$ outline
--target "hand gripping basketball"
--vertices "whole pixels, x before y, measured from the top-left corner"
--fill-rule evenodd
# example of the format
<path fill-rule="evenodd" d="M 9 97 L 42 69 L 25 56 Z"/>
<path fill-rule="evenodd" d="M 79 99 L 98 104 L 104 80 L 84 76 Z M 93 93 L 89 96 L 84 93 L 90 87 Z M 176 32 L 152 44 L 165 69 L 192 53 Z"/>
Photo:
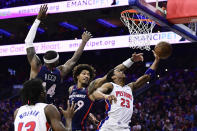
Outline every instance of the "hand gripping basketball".
<path fill-rule="evenodd" d="M 172 53 L 172 48 L 171 44 L 167 43 L 169 42 L 161 41 L 163 42 L 159 42 L 155 47 L 154 50 L 156 55 L 160 57 L 160 59 L 167 59 Z"/>

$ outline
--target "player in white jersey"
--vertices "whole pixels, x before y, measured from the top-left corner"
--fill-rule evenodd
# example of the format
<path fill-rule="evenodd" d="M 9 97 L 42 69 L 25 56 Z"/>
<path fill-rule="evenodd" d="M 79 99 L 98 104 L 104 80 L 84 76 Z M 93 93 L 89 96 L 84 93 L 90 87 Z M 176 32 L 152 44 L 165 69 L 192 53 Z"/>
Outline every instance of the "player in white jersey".
<path fill-rule="evenodd" d="M 60 113 L 59 112 L 55 106 L 50 104 L 46 104 L 46 90 L 44 86 L 43 88 L 42 81 L 39 79 L 33 79 L 24 83 L 23 88 L 21 92 L 21 97 L 24 105 L 17 109 L 14 113 L 14 123 L 15 131 L 48 131 L 50 127 L 55 131 L 70 131 L 72 130 L 71 126 L 72 118 L 76 111 L 77 110 L 74 110 L 75 107 L 73 102 L 70 108 L 70 105 L 68 101 L 68 106 L 66 111 L 64 111 L 61 107 L 60 109 L 62 112 L 66 121 L 66 128 L 61 121 Z"/>
<path fill-rule="evenodd" d="M 107 100 L 107 107 L 106 105 L 107 110 L 107 114 L 108 116 L 101 122 L 100 123 L 98 127 L 98 130 L 103 131 L 129 131 L 130 129 L 129 125 L 133 112 L 133 96 L 132 91 L 140 87 L 150 80 L 155 74 L 155 71 L 158 65 L 159 61 L 159 57 L 153 51 L 155 58 L 155 59 L 153 63 L 150 68 L 146 71 L 144 75 L 139 78 L 134 82 L 132 82 L 126 85 L 125 84 L 126 77 L 123 71 L 117 69 L 113 69 L 108 73 L 107 78 L 109 82 L 104 84 L 93 93 L 93 96 L 102 98 L 107 99 L 115 100 L 110 103 Z"/>

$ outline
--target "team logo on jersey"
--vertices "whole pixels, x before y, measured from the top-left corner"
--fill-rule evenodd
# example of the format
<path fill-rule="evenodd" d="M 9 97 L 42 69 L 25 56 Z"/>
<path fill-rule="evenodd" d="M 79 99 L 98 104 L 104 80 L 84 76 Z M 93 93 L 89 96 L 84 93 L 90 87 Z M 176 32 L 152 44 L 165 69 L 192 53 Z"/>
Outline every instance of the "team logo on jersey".
<path fill-rule="evenodd" d="M 122 91 L 116 91 L 116 97 L 123 96 L 130 99 L 131 101 L 132 99 L 132 95 L 126 92 Z"/>

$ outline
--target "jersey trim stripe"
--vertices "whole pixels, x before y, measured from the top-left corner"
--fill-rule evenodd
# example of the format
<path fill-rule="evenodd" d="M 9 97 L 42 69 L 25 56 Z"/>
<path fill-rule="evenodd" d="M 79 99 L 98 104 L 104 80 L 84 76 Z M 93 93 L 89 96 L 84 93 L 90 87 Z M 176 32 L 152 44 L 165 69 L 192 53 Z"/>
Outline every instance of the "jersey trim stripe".
<path fill-rule="evenodd" d="M 46 126 L 47 130 L 45 131 L 49 131 L 50 127 L 49 123 L 47 122 L 46 121 Z"/>
<path fill-rule="evenodd" d="M 85 130 L 84 125 L 84 121 L 87 117 L 87 115 L 88 115 L 91 108 L 93 104 L 93 102 L 92 102 L 87 112 L 83 118 L 81 123 L 82 129 L 82 131 L 84 131 Z"/>
<path fill-rule="evenodd" d="M 111 105 L 108 100 L 105 100 L 106 104 L 105 109 L 106 107 L 106 113 L 105 111 L 106 115 L 106 118 L 100 122 L 98 126 L 97 131 L 99 131 L 100 127 L 101 128 L 105 121 L 109 119 L 108 113 L 111 109 Z"/>

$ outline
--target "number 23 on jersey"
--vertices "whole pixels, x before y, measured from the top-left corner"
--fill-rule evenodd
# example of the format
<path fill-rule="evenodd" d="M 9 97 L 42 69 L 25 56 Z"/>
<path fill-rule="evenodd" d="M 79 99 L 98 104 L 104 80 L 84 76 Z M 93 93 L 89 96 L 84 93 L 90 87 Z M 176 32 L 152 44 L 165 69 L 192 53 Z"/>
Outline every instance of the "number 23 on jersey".
<path fill-rule="evenodd" d="M 126 99 L 122 98 L 121 99 L 121 106 L 123 107 L 130 108 L 130 101 Z"/>

